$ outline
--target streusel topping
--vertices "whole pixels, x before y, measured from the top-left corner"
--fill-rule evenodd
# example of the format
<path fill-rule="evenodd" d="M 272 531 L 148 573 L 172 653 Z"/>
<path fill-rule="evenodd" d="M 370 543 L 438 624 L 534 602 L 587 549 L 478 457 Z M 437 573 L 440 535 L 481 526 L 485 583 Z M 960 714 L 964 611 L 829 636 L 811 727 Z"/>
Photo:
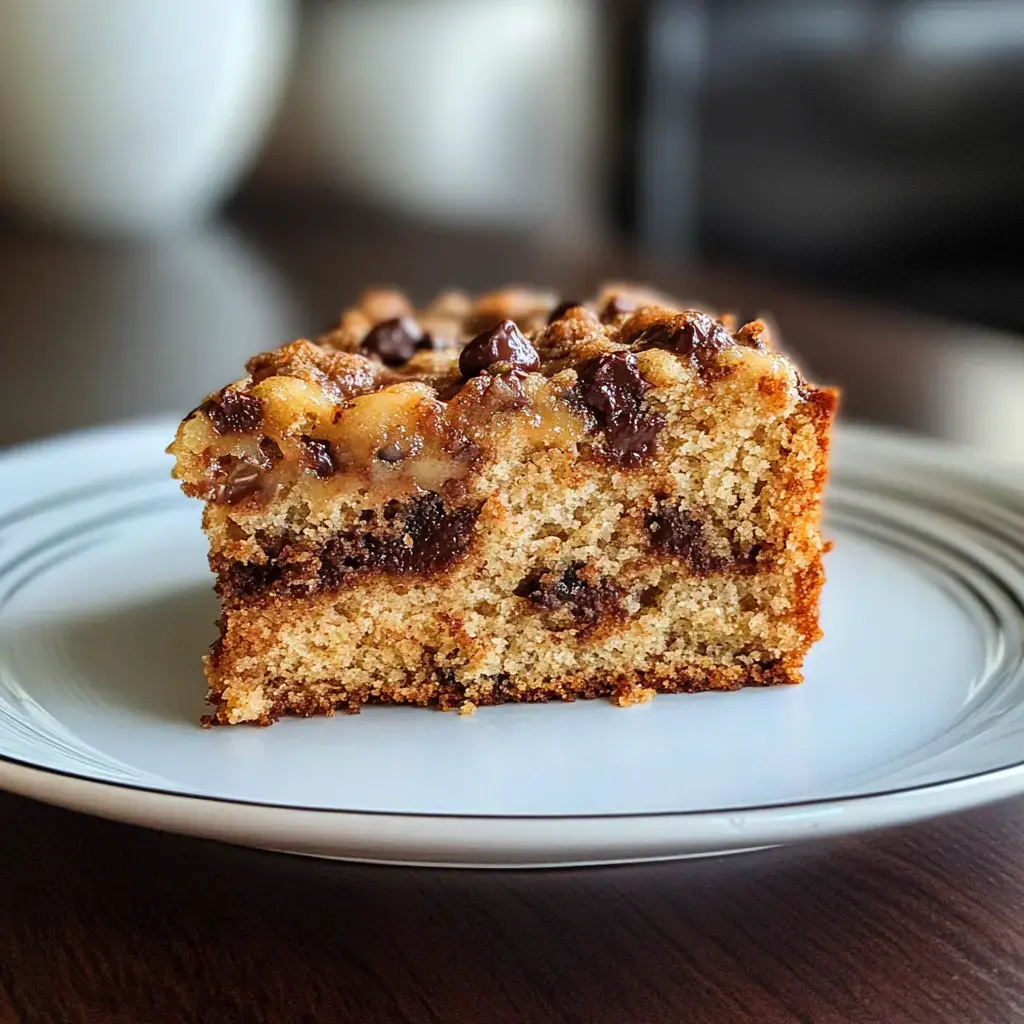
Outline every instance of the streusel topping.
<path fill-rule="evenodd" d="M 372 289 L 341 316 L 337 326 L 314 341 L 299 340 L 249 360 L 247 377 L 209 397 L 183 424 L 173 451 L 179 456 L 178 474 L 191 492 L 213 502 L 231 505 L 273 496 L 301 481 L 313 500 L 342 488 L 413 495 L 456 485 L 498 443 L 561 447 L 580 445 L 624 470 L 639 466 L 656 451 L 664 418 L 645 398 L 652 385 L 695 378 L 709 389 L 743 376 L 767 381 L 783 401 L 798 401 L 800 381 L 791 367 L 773 353 L 765 325 L 758 320 L 734 331 L 732 321 L 701 310 L 677 308 L 651 290 L 607 285 L 593 301 L 585 302 L 520 288 L 491 292 L 473 302 L 460 293 L 447 292 L 419 311 L 397 290 Z"/>

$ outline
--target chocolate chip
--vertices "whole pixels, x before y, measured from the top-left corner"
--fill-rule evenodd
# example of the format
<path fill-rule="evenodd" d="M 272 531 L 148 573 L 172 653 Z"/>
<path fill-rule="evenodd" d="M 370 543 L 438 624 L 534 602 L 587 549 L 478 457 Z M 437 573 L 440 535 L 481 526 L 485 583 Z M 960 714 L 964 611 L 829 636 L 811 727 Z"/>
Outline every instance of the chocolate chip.
<path fill-rule="evenodd" d="M 396 463 L 401 461 L 405 458 L 405 454 L 397 444 L 391 444 L 377 450 L 376 455 L 376 459 L 389 463 Z"/>
<path fill-rule="evenodd" d="M 675 353 L 689 360 L 698 371 L 706 371 L 720 352 L 735 345 L 736 341 L 723 325 L 708 315 L 698 312 L 689 312 L 671 320 L 653 325 L 642 332 L 637 339 L 634 347 L 637 351 L 653 348 L 661 348 Z"/>
<path fill-rule="evenodd" d="M 386 320 L 374 326 L 365 337 L 360 346 L 360 353 L 377 356 L 384 364 L 391 366 L 398 366 L 409 360 L 424 340 L 424 334 L 416 322 L 407 315 Z"/>
<path fill-rule="evenodd" d="M 755 571 L 757 557 L 762 549 L 762 545 L 754 545 L 727 555 L 713 554 L 707 542 L 702 521 L 691 516 L 686 510 L 670 505 L 662 504 L 655 510 L 645 514 L 645 522 L 653 548 L 684 559 L 693 573 L 699 575 L 721 572 L 730 569 L 746 572 Z"/>
<path fill-rule="evenodd" d="M 554 308 L 549 315 L 547 321 L 549 325 L 563 318 L 570 310 L 583 305 L 580 301 L 570 300 L 561 303 Z"/>
<path fill-rule="evenodd" d="M 629 352 L 621 351 L 600 356 L 579 367 L 576 393 L 581 401 L 592 410 L 604 435 L 607 453 L 623 467 L 637 466 L 653 450 L 657 433 L 664 424 L 664 417 L 647 408 L 645 396 L 650 386 L 640 373 L 635 357 Z"/>
<path fill-rule="evenodd" d="M 500 372 L 517 367 L 527 371 L 537 370 L 541 364 L 538 353 L 512 320 L 503 320 L 498 324 L 476 336 L 460 353 L 459 366 L 463 378 L 467 380 L 489 370 Z"/>
<path fill-rule="evenodd" d="M 561 573 L 545 571 L 533 574 L 525 578 L 514 591 L 515 595 L 527 599 L 540 608 L 553 611 L 566 607 L 575 619 L 591 624 L 603 616 L 620 610 L 621 592 L 617 586 L 605 579 L 590 580 L 581 575 L 585 563 L 575 562 Z"/>
<path fill-rule="evenodd" d="M 438 571 L 457 559 L 468 546 L 479 510 L 471 507 L 448 508 L 437 493 L 429 492 L 403 505 L 393 501 L 384 508 L 383 519 L 395 523 L 387 537 L 349 530 L 333 538 L 324 548 L 320 555 L 322 585 L 329 588 L 340 586 L 347 574 L 355 570 L 375 569 L 394 574 L 427 573 Z"/>
<path fill-rule="evenodd" d="M 468 507 L 448 508 L 438 494 L 429 492 L 411 503 L 405 518 L 405 533 L 412 541 L 412 547 L 405 545 L 403 537 L 392 563 L 395 571 L 432 571 L 450 562 L 461 553 L 468 545 L 479 509 Z"/>
<path fill-rule="evenodd" d="M 250 461 L 229 455 L 221 457 L 217 462 L 216 475 L 209 493 L 209 499 L 216 504 L 235 504 L 260 490 L 261 467 Z"/>
<path fill-rule="evenodd" d="M 435 572 L 445 568 L 464 554 L 470 543 L 479 507 L 449 507 L 435 492 L 429 492 L 404 504 L 394 499 L 386 504 L 380 518 L 371 510 L 363 509 L 358 517 L 363 527 L 339 532 L 320 549 L 284 544 L 265 538 L 260 541 L 267 558 L 261 566 L 233 563 L 215 566 L 224 594 L 246 596 L 272 586 L 292 592 L 308 593 L 314 590 L 340 588 L 356 571 L 376 571 L 397 575 Z M 375 527 L 380 533 L 368 532 Z"/>
<path fill-rule="evenodd" d="M 621 315 L 634 312 L 638 307 L 636 300 L 626 296 L 618 295 L 614 295 L 607 301 L 600 314 L 601 321 L 605 323 L 611 322 Z"/>
<path fill-rule="evenodd" d="M 300 439 L 305 451 L 308 466 L 316 476 L 322 479 L 328 478 L 334 474 L 338 468 L 328 442 L 322 439 L 318 439 L 304 434 Z"/>
<path fill-rule="evenodd" d="M 680 556 L 693 563 L 694 568 L 707 569 L 712 559 L 704 537 L 702 523 L 674 507 L 663 507 L 654 512 L 647 513 L 645 520 L 652 544 L 656 548 L 669 554 Z"/>
<path fill-rule="evenodd" d="M 222 560 L 220 564 L 216 565 L 217 579 L 215 590 L 221 598 L 244 598 L 254 596 L 271 587 L 280 577 L 280 567 L 274 560 L 261 564 Z"/>
<path fill-rule="evenodd" d="M 263 411 L 262 400 L 239 390 L 225 389 L 203 403 L 199 408 L 210 420 L 217 434 L 240 433 L 250 433 L 256 431 L 262 425 Z"/>

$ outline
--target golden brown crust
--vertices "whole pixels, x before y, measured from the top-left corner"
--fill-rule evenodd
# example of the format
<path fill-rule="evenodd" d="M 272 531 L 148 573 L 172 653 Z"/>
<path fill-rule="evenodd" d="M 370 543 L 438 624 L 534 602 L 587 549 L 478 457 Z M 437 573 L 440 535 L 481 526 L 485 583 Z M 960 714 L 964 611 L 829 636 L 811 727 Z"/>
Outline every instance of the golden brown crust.
<path fill-rule="evenodd" d="M 297 691 L 286 680 L 269 687 L 270 707 L 250 724 L 268 726 L 286 716 L 304 717 L 331 716 L 338 711 L 356 715 L 365 704 L 407 704 L 447 711 L 515 703 L 573 702 L 578 699 L 608 698 L 623 707 L 645 702 L 656 693 L 675 694 L 736 690 L 749 686 L 795 685 L 802 681 L 799 671 L 771 662 L 740 671 L 710 670 L 697 666 L 668 675 L 655 672 L 623 672 L 603 676 L 567 677 L 540 687 L 517 687 L 509 679 L 479 687 L 466 687 L 437 674 L 410 681 L 399 690 L 374 693 L 348 690 L 343 683 L 325 685 L 326 692 Z M 231 725 L 234 721 L 231 708 L 212 687 L 207 700 L 216 710 L 202 721 L 206 725 Z"/>

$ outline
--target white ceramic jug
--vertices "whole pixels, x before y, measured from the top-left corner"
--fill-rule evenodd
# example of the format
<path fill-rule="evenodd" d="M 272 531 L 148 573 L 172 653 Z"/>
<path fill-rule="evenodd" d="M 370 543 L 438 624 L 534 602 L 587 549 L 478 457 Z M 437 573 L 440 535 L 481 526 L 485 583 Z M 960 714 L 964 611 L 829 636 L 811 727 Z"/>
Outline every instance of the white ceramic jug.
<path fill-rule="evenodd" d="M 174 229 L 207 215 L 247 168 L 277 107 L 291 53 L 295 12 L 290 0 L 6 0 L 0 6 L 0 200 L 47 221 L 99 233 L 152 234 Z"/>
<path fill-rule="evenodd" d="M 599 218 L 605 101 L 601 78 L 600 14 L 596 0 L 391 0 L 382 2 L 333 0 L 308 7 L 302 53 L 286 107 L 268 151 L 266 170 L 293 184 L 319 180 L 429 218 L 468 223 L 543 224 L 555 235 L 580 232 Z"/>

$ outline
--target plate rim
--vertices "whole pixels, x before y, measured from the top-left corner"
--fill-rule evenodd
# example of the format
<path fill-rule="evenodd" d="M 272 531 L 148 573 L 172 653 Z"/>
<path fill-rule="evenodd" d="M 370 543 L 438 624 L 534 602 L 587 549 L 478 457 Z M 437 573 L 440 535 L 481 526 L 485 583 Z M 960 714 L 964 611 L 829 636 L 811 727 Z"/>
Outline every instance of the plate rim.
<path fill-rule="evenodd" d="M 9 792 L 66 809 L 132 825 L 270 851 L 381 865 L 468 869 L 540 869 L 645 863 L 740 853 L 903 826 L 995 803 L 1021 794 L 1022 764 L 879 795 L 853 796 L 809 802 L 815 818 L 800 813 L 801 807 L 768 806 L 734 815 L 715 811 L 657 812 L 627 816 L 635 827 L 625 832 L 601 831 L 602 826 L 614 825 L 622 817 L 612 815 L 523 817 L 454 815 L 293 808 L 148 789 L 23 764 L 0 756 L 0 785 Z M 387 836 L 365 825 L 382 820 L 402 829 Z M 940 798 L 955 789 L 967 797 L 950 806 Z M 311 838 L 309 826 L 332 825 L 332 829 L 317 828 Z M 700 836 L 689 830 L 694 824 L 704 827 Z M 659 826 L 653 833 L 639 834 L 641 828 Z M 217 814 L 227 806 L 234 815 Z"/>
<path fill-rule="evenodd" d="M 952 778 L 876 791 L 790 801 L 686 810 L 624 811 L 598 813 L 494 814 L 379 810 L 278 803 L 167 789 L 158 786 L 132 783 L 114 779 L 101 779 L 89 775 L 36 764 L 0 752 L 0 763 L 23 770 L 80 782 L 92 783 L 136 793 L 140 792 L 165 797 L 183 798 L 210 804 L 222 804 L 267 810 L 376 818 L 395 818 L 440 821 L 500 821 L 511 822 L 618 821 L 622 820 L 740 816 L 770 812 L 801 811 L 827 805 L 833 807 L 868 801 L 880 801 L 913 793 L 925 793 L 960 784 L 973 784 L 992 776 L 1024 772 L 1024 760 Z"/>

